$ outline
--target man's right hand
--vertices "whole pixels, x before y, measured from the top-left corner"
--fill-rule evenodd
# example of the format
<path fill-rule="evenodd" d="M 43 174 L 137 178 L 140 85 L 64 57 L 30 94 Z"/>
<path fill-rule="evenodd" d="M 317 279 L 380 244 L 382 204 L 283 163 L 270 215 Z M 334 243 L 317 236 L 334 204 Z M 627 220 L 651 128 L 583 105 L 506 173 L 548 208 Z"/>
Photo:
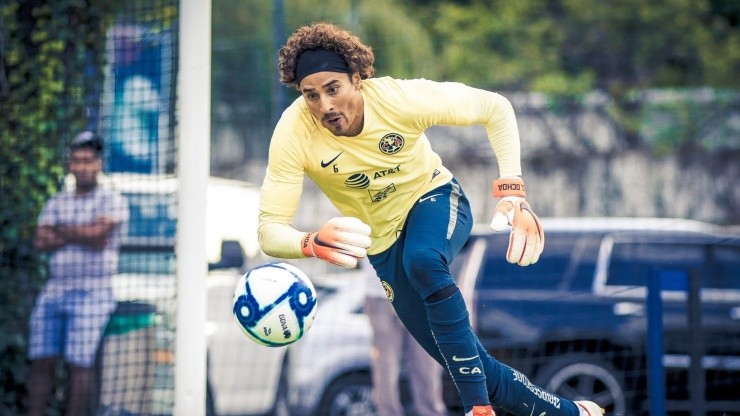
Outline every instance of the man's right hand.
<path fill-rule="evenodd" d="M 306 257 L 316 257 L 333 264 L 349 268 L 356 268 L 358 259 L 366 257 L 367 253 L 366 249 L 370 247 L 371 243 L 370 234 L 371 230 L 369 226 L 358 219 L 353 217 L 336 217 L 325 223 L 318 232 L 310 232 L 305 235 L 302 241 L 301 250 Z"/>

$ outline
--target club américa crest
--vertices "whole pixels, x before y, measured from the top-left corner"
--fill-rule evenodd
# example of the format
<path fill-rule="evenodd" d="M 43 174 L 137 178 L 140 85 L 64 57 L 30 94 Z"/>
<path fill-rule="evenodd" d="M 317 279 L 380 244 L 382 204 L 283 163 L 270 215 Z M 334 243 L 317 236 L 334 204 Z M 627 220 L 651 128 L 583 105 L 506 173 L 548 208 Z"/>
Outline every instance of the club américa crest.
<path fill-rule="evenodd" d="M 400 151 L 403 147 L 405 143 L 404 137 L 397 133 L 389 133 L 382 137 L 379 143 L 379 150 L 385 154 L 391 155 L 396 153 Z"/>

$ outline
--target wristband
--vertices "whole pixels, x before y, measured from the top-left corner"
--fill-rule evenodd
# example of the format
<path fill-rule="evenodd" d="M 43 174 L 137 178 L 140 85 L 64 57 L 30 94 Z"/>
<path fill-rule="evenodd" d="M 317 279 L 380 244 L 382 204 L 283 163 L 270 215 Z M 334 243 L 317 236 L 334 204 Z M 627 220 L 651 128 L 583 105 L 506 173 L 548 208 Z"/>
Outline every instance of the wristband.
<path fill-rule="evenodd" d="M 517 177 L 513 178 L 500 178 L 493 181 L 493 191 L 492 193 L 494 198 L 513 197 L 520 197 L 524 198 L 526 195 L 524 181 L 520 178 Z"/>

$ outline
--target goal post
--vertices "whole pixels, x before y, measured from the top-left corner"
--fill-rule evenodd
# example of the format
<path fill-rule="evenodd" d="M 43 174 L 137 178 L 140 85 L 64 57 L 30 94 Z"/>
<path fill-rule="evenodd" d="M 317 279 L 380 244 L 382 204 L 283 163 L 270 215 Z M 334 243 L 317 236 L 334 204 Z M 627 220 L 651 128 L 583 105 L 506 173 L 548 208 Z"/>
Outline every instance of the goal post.
<path fill-rule="evenodd" d="M 205 414 L 207 372 L 206 367 L 206 341 L 205 337 L 207 257 L 205 244 L 206 186 L 209 173 L 210 135 L 211 19 L 211 0 L 180 0 L 180 21 L 179 64 L 177 94 L 178 98 L 178 175 L 180 183 L 178 210 L 179 225 L 177 235 L 177 320 L 175 366 L 175 416 Z"/>

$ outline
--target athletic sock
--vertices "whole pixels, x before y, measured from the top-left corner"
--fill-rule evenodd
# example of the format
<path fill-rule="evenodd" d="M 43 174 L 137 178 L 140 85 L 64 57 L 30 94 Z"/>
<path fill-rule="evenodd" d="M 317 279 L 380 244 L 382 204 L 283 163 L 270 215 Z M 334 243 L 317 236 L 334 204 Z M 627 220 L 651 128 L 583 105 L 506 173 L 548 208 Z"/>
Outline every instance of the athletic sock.
<path fill-rule="evenodd" d="M 501 407 L 514 415 L 523 415 L 540 414 L 544 412 L 549 416 L 576 416 L 580 413 L 575 403 L 550 393 L 530 382 L 524 374 L 498 361 L 488 354 L 474 333 L 469 323 L 469 316 L 460 291 L 455 291 L 449 298 L 435 302 L 427 302 L 428 320 L 437 345 L 458 390 L 465 412 L 469 412 L 474 405 L 492 404 Z"/>
<path fill-rule="evenodd" d="M 493 405 L 502 408 L 508 412 L 517 415 L 536 415 L 543 414 L 557 416 L 579 416 L 579 408 L 570 400 L 566 400 L 535 385 L 522 373 L 504 364 L 497 361 L 491 357 L 487 356 L 491 361 L 485 366 L 487 379 L 491 391 L 490 400 Z"/>
<path fill-rule="evenodd" d="M 474 405 L 483 405 L 488 404 L 488 391 L 486 385 L 486 377 L 484 373 L 481 358 L 478 352 L 477 341 L 470 324 L 467 310 L 464 301 L 460 292 L 456 289 L 451 296 L 440 301 L 427 303 L 428 318 L 431 330 L 449 372 L 458 390 L 465 412 L 470 411 Z"/>

